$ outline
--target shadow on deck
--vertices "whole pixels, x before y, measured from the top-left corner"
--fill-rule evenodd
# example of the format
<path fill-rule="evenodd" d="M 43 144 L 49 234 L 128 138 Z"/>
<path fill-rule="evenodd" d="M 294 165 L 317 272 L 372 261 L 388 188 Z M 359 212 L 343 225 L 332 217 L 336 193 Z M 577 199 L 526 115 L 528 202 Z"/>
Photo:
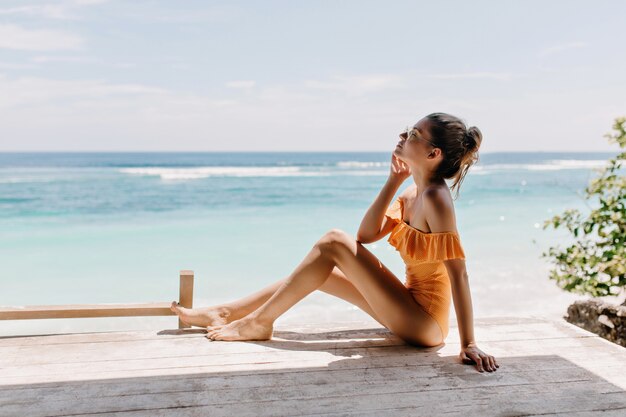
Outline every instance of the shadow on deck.
<path fill-rule="evenodd" d="M 582 416 L 587 415 L 626 416 L 626 350 L 565 322 L 528 318 L 491 318 L 476 321 L 476 337 L 480 347 L 497 358 L 501 368 L 495 373 L 478 373 L 474 367 L 460 364 L 457 328 L 452 327 L 446 345 L 427 349 L 410 346 L 383 328 L 361 328 L 358 323 L 330 327 L 326 324 L 299 329 L 276 329 L 272 341 L 228 342 L 209 342 L 202 329 L 74 334 L 0 338 L 0 416 L 114 415 L 119 416 L 226 416 L 307 415 L 402 416 L 473 415 L 488 416 L 553 415 Z"/>

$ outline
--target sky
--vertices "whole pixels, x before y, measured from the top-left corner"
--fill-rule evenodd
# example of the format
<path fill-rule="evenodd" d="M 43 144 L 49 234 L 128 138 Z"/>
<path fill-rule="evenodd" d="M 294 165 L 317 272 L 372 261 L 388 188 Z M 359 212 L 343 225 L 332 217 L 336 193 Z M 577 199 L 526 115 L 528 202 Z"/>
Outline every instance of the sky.
<path fill-rule="evenodd" d="M 483 131 L 482 151 L 614 151 L 605 137 L 617 116 L 626 116 L 626 1 L 295 1 L 104 1 L 100 0 L 22 1 L 0 0 L 0 151 L 387 151 L 392 152 L 402 130 L 432 112 L 448 112 Z"/>

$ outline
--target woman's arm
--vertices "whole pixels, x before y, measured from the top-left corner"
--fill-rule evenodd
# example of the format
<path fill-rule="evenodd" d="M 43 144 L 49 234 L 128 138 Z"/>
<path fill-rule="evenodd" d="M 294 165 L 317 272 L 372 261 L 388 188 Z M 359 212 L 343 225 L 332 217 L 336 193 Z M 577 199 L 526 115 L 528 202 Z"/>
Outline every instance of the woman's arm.
<path fill-rule="evenodd" d="M 384 215 L 393 197 L 403 182 L 410 174 L 410 169 L 392 154 L 392 160 L 390 173 L 388 178 L 378 195 L 363 217 L 356 238 L 360 243 L 370 243 L 378 240 L 391 231 L 391 224 L 388 224 Z"/>
<path fill-rule="evenodd" d="M 499 366 L 494 357 L 485 353 L 477 347 L 474 336 L 473 319 L 473 310 L 465 259 L 450 259 L 444 261 L 450 281 L 452 294 L 457 320 L 461 345 L 460 359 L 465 363 L 475 364 L 480 372 L 486 370 L 491 372 L 496 370 Z M 424 209 L 431 232 L 437 232 L 456 231 L 456 223 L 451 198 L 440 190 L 432 189 L 424 192 Z"/>
<path fill-rule="evenodd" d="M 471 296 L 465 262 L 463 259 L 452 259 L 444 261 L 445 266 L 447 270 L 451 285 L 451 289 L 459 331 L 461 348 L 476 344 L 474 336 L 473 321 L 473 310 Z"/>
<path fill-rule="evenodd" d="M 396 179 L 389 177 L 376 198 L 365 214 L 359 227 L 356 238 L 360 243 L 370 243 L 378 240 L 387 233 L 381 232 L 389 232 L 386 219 L 384 215 L 392 199 L 402 182 Z"/>
<path fill-rule="evenodd" d="M 493 356 L 487 354 L 478 348 L 474 338 L 473 317 L 473 311 L 467 271 L 466 270 L 465 261 L 461 259 L 452 259 L 444 261 L 449 277 L 461 343 L 461 348 L 460 357 L 463 362 L 469 364 L 476 364 L 477 368 L 481 373 L 485 370 L 490 372 L 495 371 L 499 366 Z"/>

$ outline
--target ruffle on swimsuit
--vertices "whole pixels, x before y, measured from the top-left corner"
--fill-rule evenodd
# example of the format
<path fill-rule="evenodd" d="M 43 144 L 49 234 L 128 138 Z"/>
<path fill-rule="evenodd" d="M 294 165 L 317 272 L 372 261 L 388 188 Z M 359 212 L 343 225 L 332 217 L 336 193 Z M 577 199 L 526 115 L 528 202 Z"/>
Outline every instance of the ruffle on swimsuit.
<path fill-rule="evenodd" d="M 385 216 L 395 225 L 387 240 L 399 253 L 406 265 L 406 276 L 405 285 L 409 290 L 418 304 L 437 322 L 445 339 L 449 330 L 448 326 L 449 310 L 451 302 L 451 291 L 449 278 L 443 261 L 451 259 L 465 259 L 465 254 L 457 232 L 440 232 L 426 233 L 407 224 L 403 219 L 403 201 L 398 197 L 387 210 Z"/>
<path fill-rule="evenodd" d="M 465 259 L 465 255 L 460 242 L 458 234 L 454 232 L 434 232 L 429 233 L 423 232 L 411 226 L 402 220 L 403 203 L 401 199 L 397 198 L 389 208 L 385 214 L 395 225 L 387 241 L 393 246 L 405 257 L 414 264 L 428 262 L 433 262 L 459 258 Z"/>

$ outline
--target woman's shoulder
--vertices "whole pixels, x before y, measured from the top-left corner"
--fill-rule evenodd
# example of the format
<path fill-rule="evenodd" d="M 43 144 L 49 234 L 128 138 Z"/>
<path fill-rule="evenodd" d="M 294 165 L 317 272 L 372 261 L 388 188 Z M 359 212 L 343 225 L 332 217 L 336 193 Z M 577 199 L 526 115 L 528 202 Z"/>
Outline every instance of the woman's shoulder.
<path fill-rule="evenodd" d="M 423 192 L 423 200 L 428 204 L 436 206 L 436 208 L 445 208 L 446 206 L 453 207 L 453 202 L 451 194 L 449 188 L 445 185 L 441 185 L 437 184 L 435 185 L 431 185 L 425 188 Z"/>
<path fill-rule="evenodd" d="M 456 222 L 453 201 L 451 194 L 447 186 L 434 185 L 425 189 L 423 193 L 423 200 L 424 214 L 432 232 L 451 231 L 456 231 Z"/>

